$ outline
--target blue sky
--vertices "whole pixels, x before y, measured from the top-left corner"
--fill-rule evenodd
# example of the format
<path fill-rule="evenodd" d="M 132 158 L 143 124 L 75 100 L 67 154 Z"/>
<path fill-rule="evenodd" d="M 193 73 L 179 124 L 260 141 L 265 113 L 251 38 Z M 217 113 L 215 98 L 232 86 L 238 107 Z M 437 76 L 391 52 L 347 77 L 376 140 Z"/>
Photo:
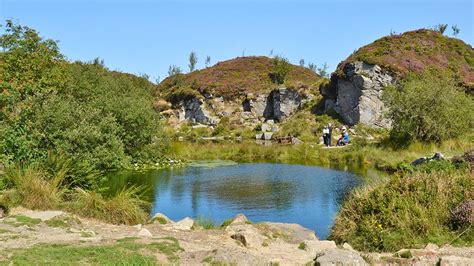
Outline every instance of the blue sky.
<path fill-rule="evenodd" d="M 278 54 L 283 55 L 296 65 L 301 58 L 318 65 L 327 62 L 331 71 L 354 50 L 394 31 L 398 33 L 419 28 L 432 26 L 439 23 L 456 24 L 462 30 L 458 37 L 473 46 L 474 9 L 472 0 L 430 1 L 425 0 L 361 1 L 335 0 L 330 1 L 268 0 L 206 0 L 177 0 L 173 1 L 117 0 L 88 1 L 70 0 L 0 0 L 0 20 L 13 19 L 23 25 L 27 25 L 38 30 L 42 36 L 57 40 L 63 53 L 71 60 L 89 61 L 96 57 L 102 58 L 110 69 L 138 74 L 145 73 L 151 76 L 153 80 L 166 77 L 169 65 L 175 64 L 183 69 L 187 69 L 188 54 L 193 50 L 198 54 L 198 67 L 203 67 L 205 57 L 209 55 L 214 63 L 239 56 L 260 55 Z"/>

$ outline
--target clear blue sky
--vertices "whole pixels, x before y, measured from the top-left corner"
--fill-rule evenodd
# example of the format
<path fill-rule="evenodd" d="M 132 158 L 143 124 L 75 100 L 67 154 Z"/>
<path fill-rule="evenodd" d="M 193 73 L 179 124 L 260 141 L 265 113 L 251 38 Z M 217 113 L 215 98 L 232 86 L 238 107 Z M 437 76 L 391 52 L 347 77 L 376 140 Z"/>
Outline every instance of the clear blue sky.
<path fill-rule="evenodd" d="M 89 1 L 69 0 L 0 0 L 0 20 L 13 19 L 23 25 L 27 25 L 38 30 L 42 36 L 57 40 L 63 53 L 71 60 L 89 61 L 96 57 L 102 58 L 110 69 L 133 73 L 147 73 L 154 79 L 158 76 L 165 78 L 169 65 L 174 64 L 186 70 L 189 51 L 195 51 L 199 57 L 198 66 L 203 67 L 205 55 L 210 55 L 213 63 L 243 55 L 269 55 L 271 50 L 288 58 L 291 62 L 296 63 L 302 58 L 319 65 L 327 61 L 331 71 L 344 59 L 356 49 L 394 31 L 398 33 L 423 27 L 429 27 L 439 23 L 457 24 L 461 30 L 459 37 L 473 46 L 474 9 L 472 0 L 417 0 L 369 1 L 329 0 L 323 1 L 275 0 L 219 0 L 179 0 L 175 1 L 115 0 Z"/>

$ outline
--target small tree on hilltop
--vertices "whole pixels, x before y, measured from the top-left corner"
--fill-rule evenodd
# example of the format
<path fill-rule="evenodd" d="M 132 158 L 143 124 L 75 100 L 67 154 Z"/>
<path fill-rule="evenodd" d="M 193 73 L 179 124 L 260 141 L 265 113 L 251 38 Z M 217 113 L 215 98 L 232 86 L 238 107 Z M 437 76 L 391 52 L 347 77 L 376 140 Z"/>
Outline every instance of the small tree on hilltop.
<path fill-rule="evenodd" d="M 460 32 L 460 30 L 458 26 L 456 25 L 454 25 L 450 28 L 452 28 L 452 33 L 454 37 L 458 37 L 457 36 Z"/>
<path fill-rule="evenodd" d="M 272 60 L 273 62 L 273 72 L 271 73 L 271 77 L 274 83 L 279 84 L 283 84 L 285 81 L 285 79 L 290 70 L 290 65 L 287 59 L 283 57 L 279 56 L 277 56 Z"/>
<path fill-rule="evenodd" d="M 430 69 L 421 74 L 410 76 L 398 86 L 394 87 L 389 87 L 384 90 L 383 98 L 388 107 L 387 116 L 392 120 L 393 126 L 391 133 L 392 138 L 396 140 L 401 144 L 405 144 L 411 141 L 416 140 L 427 142 L 437 142 L 451 138 L 457 137 L 470 130 L 474 123 L 473 119 L 474 115 L 474 100 L 464 92 L 462 88 L 458 87 L 457 82 L 446 73 L 442 73 L 436 70 Z"/>
<path fill-rule="evenodd" d="M 309 69 L 314 72 L 316 73 L 317 69 L 316 70 L 317 66 L 315 64 L 311 63 L 308 64 L 308 69 Z"/>
<path fill-rule="evenodd" d="M 444 33 L 446 30 L 448 26 L 448 24 L 439 24 L 435 26 L 434 29 L 436 31 L 440 33 L 440 34 L 444 34 Z"/>
<path fill-rule="evenodd" d="M 175 75 L 180 74 L 182 73 L 181 68 L 176 66 L 177 65 L 173 65 L 169 66 L 168 72 L 168 76 L 170 76 L 170 77 Z"/>
<path fill-rule="evenodd" d="M 188 67 L 189 65 L 189 71 L 192 72 L 194 71 L 197 63 L 198 58 L 197 57 L 195 52 L 193 51 L 192 51 L 189 56 L 189 62 Z"/>
<path fill-rule="evenodd" d="M 329 67 L 326 62 L 319 68 L 317 68 L 317 72 L 320 76 L 325 77 L 327 77 L 329 73 L 328 74 L 327 70 Z"/>
<path fill-rule="evenodd" d="M 206 69 L 210 64 L 211 60 L 211 57 L 209 56 L 207 56 L 205 61 L 205 65 Z"/>
<path fill-rule="evenodd" d="M 305 66 L 305 60 L 304 59 L 300 59 L 299 64 L 302 68 L 303 67 Z"/>

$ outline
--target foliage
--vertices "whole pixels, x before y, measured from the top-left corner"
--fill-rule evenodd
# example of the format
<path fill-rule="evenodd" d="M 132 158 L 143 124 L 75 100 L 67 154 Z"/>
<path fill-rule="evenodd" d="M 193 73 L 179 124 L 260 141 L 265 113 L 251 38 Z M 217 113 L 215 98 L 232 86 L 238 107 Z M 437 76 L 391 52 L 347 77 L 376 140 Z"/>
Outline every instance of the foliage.
<path fill-rule="evenodd" d="M 213 229 L 217 227 L 214 221 L 210 218 L 208 218 L 204 216 L 198 216 L 196 220 L 194 221 L 193 228 L 202 228 L 207 230 L 209 229 Z"/>
<path fill-rule="evenodd" d="M 172 66 L 169 66 L 168 72 L 168 76 L 171 77 L 182 73 L 182 72 L 181 68 L 174 65 L 170 65 Z"/>
<path fill-rule="evenodd" d="M 67 208 L 73 212 L 85 217 L 96 218 L 114 224 L 125 224 L 130 225 L 144 223 L 149 219 L 148 211 L 149 207 L 149 203 L 141 199 L 139 193 L 140 195 L 141 188 L 137 187 L 131 187 L 129 188 L 125 188 L 114 195 L 107 197 L 95 191 L 88 191 L 78 188 L 72 196 L 72 201 L 67 203 Z"/>
<path fill-rule="evenodd" d="M 290 65 L 287 59 L 283 57 L 277 56 L 275 57 L 274 57 L 272 61 L 273 65 L 273 70 L 271 74 L 271 77 L 274 83 L 279 84 L 283 84 L 290 70 Z"/>
<path fill-rule="evenodd" d="M 274 83 L 269 74 L 273 72 L 273 59 L 262 56 L 247 56 L 221 62 L 207 68 L 189 73 L 169 77 L 162 81 L 158 86 L 158 96 L 165 98 L 177 91 L 185 89 L 193 90 L 197 96 L 207 93 L 211 94 L 215 97 L 221 97 L 232 100 L 243 99 L 250 93 L 268 93 L 275 87 Z M 285 79 L 285 85 L 297 88 L 304 86 L 316 92 L 318 91 L 319 85 L 324 79 L 309 69 L 289 64 L 290 70 Z M 197 88 L 192 86 L 193 83 L 198 84 Z"/>
<path fill-rule="evenodd" d="M 452 33 L 454 37 L 458 37 L 457 36 L 460 32 L 460 28 L 456 25 L 452 25 Z"/>
<path fill-rule="evenodd" d="M 211 61 L 211 57 L 208 55 L 207 57 L 206 55 L 205 66 L 206 68 L 210 66 Z"/>
<path fill-rule="evenodd" d="M 456 38 L 450 38 L 432 30 L 426 29 L 421 29 L 391 36 L 386 36 L 379 39 L 368 45 L 361 47 L 345 60 L 338 65 L 337 69 L 333 74 L 338 77 L 345 77 L 344 69 L 347 64 L 356 61 L 362 61 L 369 64 L 376 64 L 391 72 L 396 76 L 403 78 L 411 73 L 420 73 L 429 68 L 436 68 L 448 71 L 450 75 L 455 75 L 457 80 L 463 83 L 463 86 L 471 87 L 474 86 L 474 75 L 472 75 L 472 69 L 474 66 L 474 51 L 470 45 Z"/>
<path fill-rule="evenodd" d="M 452 229 L 451 211 L 463 201 L 471 197 L 474 186 L 473 179 L 469 176 L 469 172 L 464 166 L 458 169 L 451 166 L 449 162 L 440 162 L 445 166 L 443 170 L 435 170 L 430 172 L 422 169 L 416 169 L 412 172 L 404 172 L 394 175 L 388 182 L 360 189 L 353 193 L 343 205 L 336 219 L 330 238 L 340 243 L 349 242 L 355 249 L 368 251 L 394 251 L 404 248 L 420 248 L 429 242 L 441 245 L 453 242 L 459 244 L 472 245 L 473 240 L 468 232 L 458 238 L 460 232 L 471 229 L 465 227 L 457 230 Z M 439 161 L 427 164 L 439 169 Z"/>
<path fill-rule="evenodd" d="M 192 72 L 195 70 L 196 64 L 198 59 L 195 52 L 193 51 L 192 51 L 189 56 L 189 61 L 188 68 L 189 66 L 189 71 Z"/>
<path fill-rule="evenodd" d="M 440 141 L 456 137 L 466 133 L 472 128 L 474 122 L 472 119 L 474 116 L 474 101 L 472 97 L 464 93 L 462 89 L 457 86 L 454 80 L 444 73 L 440 73 L 433 70 L 428 70 L 419 75 L 413 75 L 409 77 L 398 87 L 393 87 L 389 88 L 384 91 L 384 99 L 389 109 L 388 116 L 393 122 L 392 136 L 396 139 L 403 141 L 410 141 L 417 140 L 429 142 L 432 141 Z"/>
<path fill-rule="evenodd" d="M 9 168 L 7 173 L 6 178 L 12 189 L 10 192 L 3 196 L 2 200 L 11 206 L 18 205 L 20 204 L 27 208 L 34 209 L 40 209 L 44 210 L 48 209 L 57 208 L 61 203 L 65 190 L 62 186 L 65 177 L 64 172 L 57 172 L 54 176 L 50 176 L 45 172 L 34 166 L 30 166 L 26 168 Z"/>
<path fill-rule="evenodd" d="M 177 240 L 173 238 L 164 238 L 160 239 L 156 239 L 151 243 L 148 244 L 131 241 L 118 242 L 112 245 L 94 246 L 80 246 L 40 244 L 26 249 L 12 249 L 8 250 L 9 254 L 8 261 L 16 265 L 24 265 L 37 264 L 44 265 L 48 264 L 69 265 L 81 265 L 85 264 L 102 265 L 154 265 L 159 264 L 154 256 L 150 256 L 150 253 L 154 253 L 159 252 L 165 255 L 172 262 L 178 259 L 176 253 L 182 250 Z M 6 262 L 0 258 L 0 264 Z"/>
<path fill-rule="evenodd" d="M 442 34 L 444 34 L 448 26 L 447 24 L 438 24 L 434 26 L 433 29 L 434 30 L 439 33 Z"/>
<path fill-rule="evenodd" d="M 16 163 L 27 164 L 46 161 L 52 151 L 72 159 L 69 164 L 77 168 L 76 174 L 85 169 L 103 170 L 121 168 L 132 162 L 155 162 L 162 157 L 167 142 L 162 133 L 157 112 L 153 109 L 154 91 L 153 85 L 145 79 L 122 73 L 110 71 L 104 67 L 102 62 L 97 59 L 90 63 L 70 63 L 64 60 L 55 42 L 51 40 L 44 40 L 32 29 L 14 24 L 8 20 L 4 32 L 0 39 L 0 44 L 3 50 L 0 54 L 0 157 L 5 163 Z M 157 149 L 152 151 L 150 146 Z"/>

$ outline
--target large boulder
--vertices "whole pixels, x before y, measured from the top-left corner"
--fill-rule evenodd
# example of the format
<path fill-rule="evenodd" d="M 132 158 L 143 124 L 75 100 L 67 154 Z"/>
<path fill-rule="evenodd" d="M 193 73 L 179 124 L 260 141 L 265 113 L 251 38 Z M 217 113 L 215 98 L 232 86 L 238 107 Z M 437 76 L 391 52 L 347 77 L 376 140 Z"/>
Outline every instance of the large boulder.
<path fill-rule="evenodd" d="M 390 127 L 390 120 L 384 118 L 383 114 L 386 108 L 382 100 L 382 96 L 384 87 L 394 84 L 395 78 L 386 71 L 383 70 L 380 66 L 368 64 L 360 61 L 346 64 L 343 70 L 344 75 L 333 77 L 330 86 L 321 87 L 321 92 L 325 98 L 325 110 L 334 109 L 343 119 L 348 125 L 354 125 L 358 123 L 373 127 L 379 127 L 386 128 Z"/>
<path fill-rule="evenodd" d="M 300 109 L 302 102 L 302 97 L 298 91 L 291 89 L 282 87 L 271 91 L 269 94 L 260 94 L 256 96 L 252 94 L 247 95 L 247 99 L 243 103 L 243 110 L 246 112 L 250 112 L 258 118 L 263 118 L 266 120 L 272 120 L 281 121 L 290 116 Z"/>
<path fill-rule="evenodd" d="M 218 120 L 212 116 L 210 114 L 206 109 L 203 101 L 195 97 L 188 99 L 184 100 L 179 103 L 179 120 L 181 121 L 188 120 L 194 123 L 199 123 L 207 125 L 213 125 L 217 124 Z"/>

